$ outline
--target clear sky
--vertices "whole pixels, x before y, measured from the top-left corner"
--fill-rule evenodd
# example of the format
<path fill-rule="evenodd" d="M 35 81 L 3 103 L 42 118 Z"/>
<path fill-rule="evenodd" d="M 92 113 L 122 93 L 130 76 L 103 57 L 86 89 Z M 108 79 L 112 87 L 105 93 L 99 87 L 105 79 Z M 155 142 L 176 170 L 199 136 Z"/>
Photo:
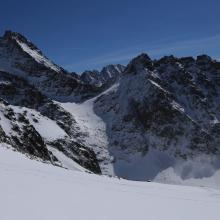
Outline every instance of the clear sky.
<path fill-rule="evenodd" d="M 87 69 L 99 69 L 106 64 L 115 63 L 120 63 L 125 64 L 133 57 L 142 52 L 148 53 L 152 58 L 156 58 L 166 55 L 172 54 L 179 56 L 195 55 L 206 53 L 218 59 L 220 58 L 220 0 L 6 0 L 0 0 L 0 31 L 2 36 L 6 28 L 23 34 L 34 43 L 50 58 L 58 64 L 71 71 L 81 72 Z"/>

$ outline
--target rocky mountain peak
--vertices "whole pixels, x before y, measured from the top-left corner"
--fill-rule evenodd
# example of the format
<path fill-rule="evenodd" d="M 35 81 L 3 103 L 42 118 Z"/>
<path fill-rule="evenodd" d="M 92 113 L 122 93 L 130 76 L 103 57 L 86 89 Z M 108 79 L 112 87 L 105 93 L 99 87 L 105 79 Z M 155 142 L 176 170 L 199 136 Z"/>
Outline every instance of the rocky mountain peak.
<path fill-rule="evenodd" d="M 90 85 L 86 84 L 79 79 L 73 74 L 69 73 L 54 63 L 41 52 L 35 45 L 20 34 L 15 32 L 10 31 L 6 31 L 4 35 L 0 40 L 0 70 L 21 77 L 26 80 L 32 85 L 39 90 L 45 95 L 58 100 L 62 99 L 69 100 L 79 101 L 93 95 L 98 91 Z"/>
<path fill-rule="evenodd" d="M 128 65 L 125 70 L 125 73 L 131 73 L 131 72 L 133 73 L 138 71 L 144 68 L 152 69 L 153 67 L 153 62 L 149 56 L 147 54 L 143 53 L 133 59 Z"/>
<path fill-rule="evenodd" d="M 197 59 L 196 60 L 197 64 L 201 65 L 208 64 L 212 62 L 212 58 L 209 56 L 204 54 L 202 55 L 197 56 Z"/>
<path fill-rule="evenodd" d="M 139 55 L 133 59 L 130 63 L 138 65 L 139 64 L 140 64 L 144 65 L 152 62 L 151 58 L 145 53 L 143 53 Z"/>
<path fill-rule="evenodd" d="M 22 45 L 20 44 L 24 44 L 26 45 L 31 49 L 35 51 L 41 55 L 43 55 L 43 54 L 33 43 L 29 41 L 26 37 L 19 33 L 11 31 L 12 30 L 8 30 L 4 32 L 3 39 L 7 41 L 8 44 L 9 42 L 13 41 L 13 43 L 17 43 L 19 47 L 20 46 Z"/>
<path fill-rule="evenodd" d="M 27 39 L 21 34 L 17 32 L 14 32 L 10 30 L 6 30 L 3 36 L 3 38 L 7 39 L 11 39 L 14 38 L 19 39 L 25 41 L 27 41 Z"/>
<path fill-rule="evenodd" d="M 103 68 L 101 71 L 95 70 L 91 71 L 87 71 L 83 72 L 80 78 L 82 81 L 88 84 L 98 87 L 104 87 L 106 88 L 110 86 L 114 83 L 116 82 L 116 81 L 121 75 L 125 68 L 123 65 L 119 65 L 119 64 L 117 65 L 108 65 L 104 67 Z"/>
<path fill-rule="evenodd" d="M 184 64 L 191 64 L 195 62 L 195 59 L 194 58 L 189 56 L 190 57 L 183 57 L 179 59 L 180 62 Z"/>
<path fill-rule="evenodd" d="M 16 32 L 14 32 L 10 30 L 6 30 L 3 36 L 3 38 L 8 39 L 15 37 L 21 36 L 24 37 L 22 35 Z"/>
<path fill-rule="evenodd" d="M 122 65 L 118 64 L 114 65 L 108 65 L 104 67 L 103 68 L 101 71 L 101 72 L 105 72 L 109 71 L 114 72 L 114 71 L 123 72 L 123 70 L 126 68 Z"/>
<path fill-rule="evenodd" d="M 168 64 L 173 64 L 179 61 L 180 60 L 176 57 L 172 55 L 168 56 L 165 56 L 163 57 L 159 60 L 158 61 L 159 63 Z"/>

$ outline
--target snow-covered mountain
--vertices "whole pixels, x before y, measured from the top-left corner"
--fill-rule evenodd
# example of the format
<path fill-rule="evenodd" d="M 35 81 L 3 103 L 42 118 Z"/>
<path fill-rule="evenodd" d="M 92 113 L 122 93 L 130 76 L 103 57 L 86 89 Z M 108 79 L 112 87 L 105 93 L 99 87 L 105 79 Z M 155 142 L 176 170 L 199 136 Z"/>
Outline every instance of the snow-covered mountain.
<path fill-rule="evenodd" d="M 220 169 L 220 93 L 220 63 L 205 55 L 194 57 L 177 58 L 172 56 L 164 57 L 159 60 L 151 60 L 148 55 L 142 54 L 134 59 L 125 67 L 118 65 L 111 65 L 104 67 L 102 71 L 88 71 L 80 75 L 68 72 L 51 61 L 32 43 L 18 33 L 7 31 L 0 41 L 0 141 L 13 147 L 19 151 L 56 165 L 72 169 L 76 163 L 93 172 L 122 177 L 133 180 L 151 180 L 184 184 L 201 183 L 201 179 L 205 179 L 204 184 L 210 183 L 207 179 L 220 182 L 218 170 Z"/>
<path fill-rule="evenodd" d="M 79 80 L 72 74 L 69 73 L 49 60 L 34 44 L 29 41 L 23 36 L 21 34 L 9 31 L 6 31 L 4 35 L 0 40 L 0 57 L 1 63 L 0 70 L 25 78 L 29 83 L 39 90 L 45 95 L 56 100 L 63 100 L 80 101 L 84 99 L 97 93 L 97 88 L 93 86 L 86 84 Z"/>
<path fill-rule="evenodd" d="M 93 172 L 100 173 L 100 169 L 94 152 L 76 139 L 80 132 L 72 115 L 42 94 L 37 90 L 22 79 L 8 73 L 2 72 L 0 70 L 0 92 L 1 96 L 0 105 L 0 124 L 1 142 L 6 143 L 12 146 L 16 149 L 33 157 L 37 157 L 41 159 L 49 161 L 53 164 L 58 165 L 65 166 L 63 158 L 69 158 L 85 167 Z M 55 153 L 59 150 L 59 154 Z"/>
<path fill-rule="evenodd" d="M 131 61 L 126 68 L 118 84 L 115 89 L 99 97 L 95 102 L 95 113 L 100 116 L 106 124 L 110 155 L 114 156 L 114 170 L 116 175 L 131 179 L 141 180 L 154 179 L 161 171 L 171 167 L 184 179 L 191 177 L 196 177 L 200 178 L 204 177 L 211 176 L 215 170 L 220 168 L 219 159 L 220 147 L 220 98 L 220 67 L 220 63 L 205 55 L 195 58 L 183 58 L 179 59 L 172 56 L 153 61 L 144 53 Z M 186 161 L 195 161 L 195 157 L 203 165 L 197 170 L 199 164 L 189 165 Z M 177 164 L 182 164 L 182 170 L 176 168 Z M 210 171 L 208 165 L 204 166 L 204 161 L 211 166 Z M 187 164 L 185 168 L 183 164 Z"/>
<path fill-rule="evenodd" d="M 83 136 L 83 132 L 79 131 L 78 126 L 75 122 L 73 115 L 63 109 L 52 100 L 64 100 L 62 101 L 71 100 L 80 101 L 87 97 L 94 95 L 98 90 L 94 87 L 88 85 L 77 79 L 71 74 L 54 64 L 47 58 L 42 53 L 38 48 L 20 34 L 9 31 L 0 39 L 0 71 L 1 123 L 1 141 L 11 145 L 16 149 L 32 156 L 38 157 L 44 160 L 48 160 L 52 163 L 58 165 L 65 166 L 66 158 L 79 163 L 87 169 L 97 173 L 101 172 L 95 155 L 92 149 L 84 145 L 80 140 L 75 140 L 79 136 Z M 56 151 L 60 151 L 58 155 Z"/>

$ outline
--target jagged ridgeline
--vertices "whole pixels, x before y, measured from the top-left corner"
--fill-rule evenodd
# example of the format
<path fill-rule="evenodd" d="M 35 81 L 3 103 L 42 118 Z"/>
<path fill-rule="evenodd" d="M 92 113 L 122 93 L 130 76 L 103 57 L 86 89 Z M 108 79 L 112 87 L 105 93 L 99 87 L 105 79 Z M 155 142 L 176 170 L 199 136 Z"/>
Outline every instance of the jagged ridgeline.
<path fill-rule="evenodd" d="M 143 54 L 135 58 L 125 67 L 121 65 L 108 65 L 100 71 L 86 71 L 80 75 L 75 73 L 70 73 L 52 62 L 32 43 L 18 33 L 7 31 L 0 40 L 0 141 L 7 144 L 24 153 L 51 163 L 70 168 L 76 163 L 92 172 L 113 175 L 139 180 L 154 179 L 161 171 L 180 162 L 182 163 L 200 157 L 216 158 L 219 154 L 220 146 L 220 63 L 206 55 L 202 55 L 195 58 L 191 57 L 177 58 L 173 56 L 164 57 L 158 60 L 152 60 L 148 55 Z M 219 165 L 213 162 L 213 166 L 217 169 Z"/>

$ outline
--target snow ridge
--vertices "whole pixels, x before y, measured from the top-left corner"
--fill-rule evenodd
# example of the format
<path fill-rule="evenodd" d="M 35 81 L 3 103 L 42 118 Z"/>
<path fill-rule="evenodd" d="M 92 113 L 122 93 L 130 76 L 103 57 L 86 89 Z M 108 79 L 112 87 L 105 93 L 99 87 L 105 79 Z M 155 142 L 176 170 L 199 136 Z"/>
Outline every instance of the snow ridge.
<path fill-rule="evenodd" d="M 26 44 L 22 42 L 17 39 L 15 39 L 18 44 L 19 44 L 22 49 L 32 57 L 39 63 L 44 65 L 49 68 L 57 72 L 61 71 L 61 70 L 58 66 L 54 65 L 51 61 L 42 55 L 37 51 L 32 49 Z"/>

